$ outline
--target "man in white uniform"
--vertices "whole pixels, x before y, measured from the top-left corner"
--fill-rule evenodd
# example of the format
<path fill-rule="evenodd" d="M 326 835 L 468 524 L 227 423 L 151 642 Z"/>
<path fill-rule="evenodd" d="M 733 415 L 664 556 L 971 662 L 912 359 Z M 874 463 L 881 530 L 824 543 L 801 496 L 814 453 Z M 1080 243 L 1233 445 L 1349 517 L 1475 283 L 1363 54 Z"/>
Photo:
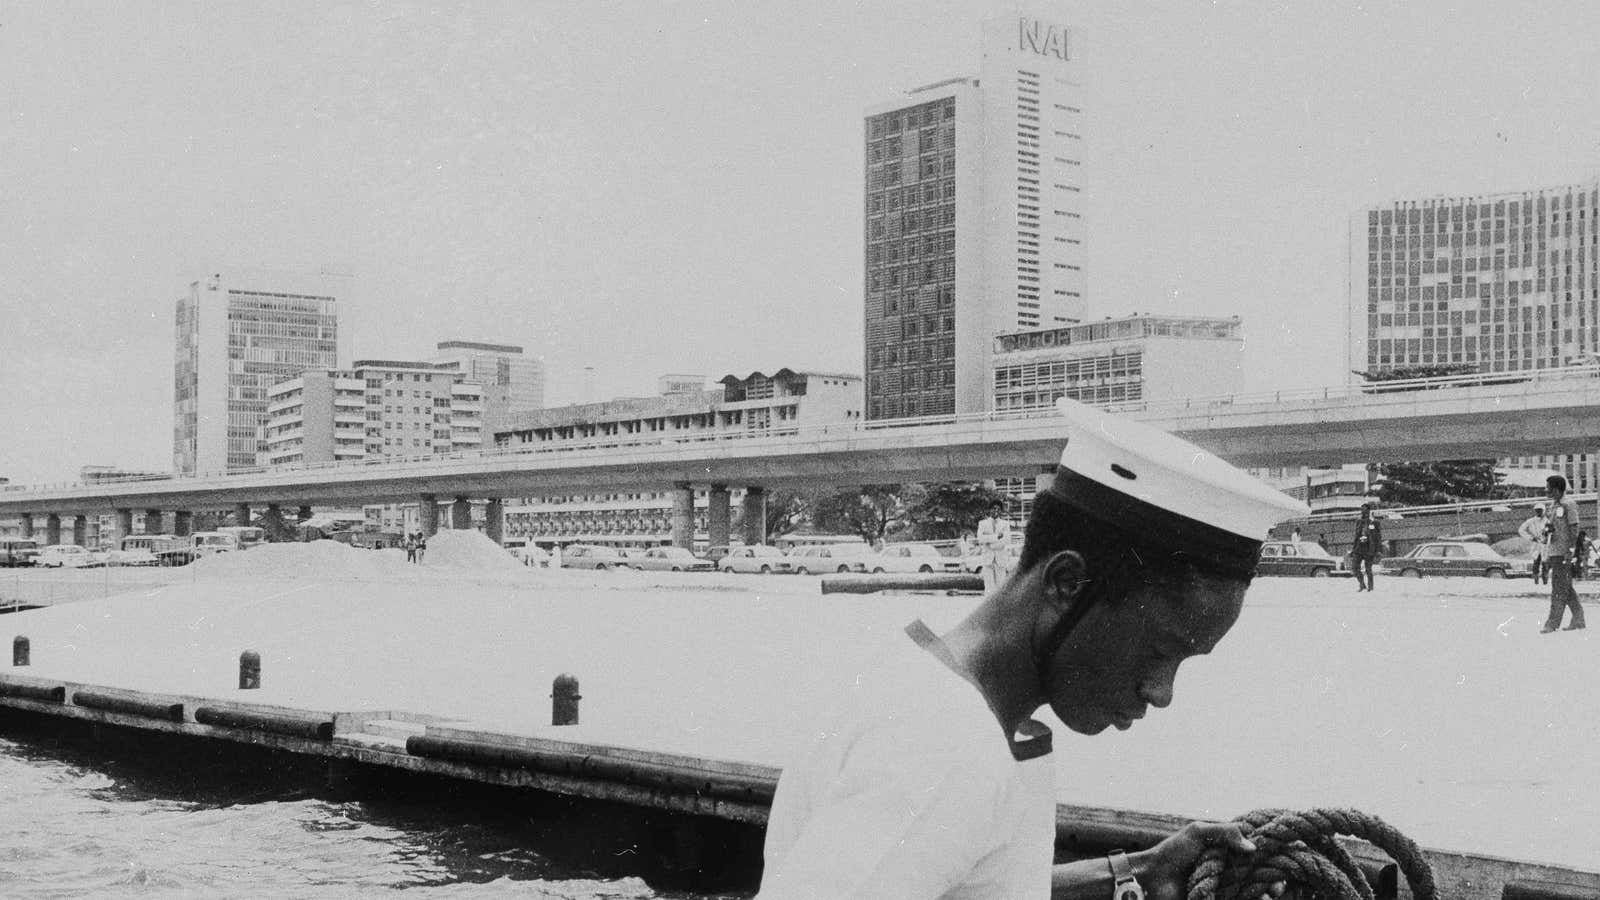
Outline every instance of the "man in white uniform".
<path fill-rule="evenodd" d="M 992 592 L 1009 577 L 1012 559 L 1009 550 L 1011 529 L 1009 520 L 1004 516 L 1005 504 L 997 502 L 991 506 L 990 515 L 978 522 L 977 539 L 983 554 L 983 577 L 986 592 Z"/>
<path fill-rule="evenodd" d="M 1184 441 L 1064 399 L 1058 403 L 1070 428 L 1055 484 L 1035 498 L 1017 571 L 958 625 L 941 636 L 914 621 L 869 672 L 847 673 L 842 700 L 780 777 L 766 836 L 762 900 L 833 898 L 1121 898 L 1182 896 L 1189 871 L 1206 845 L 1216 842 L 1247 853 L 1253 849 L 1232 823 L 1193 823 L 1149 850 L 1053 866 L 1055 802 L 1050 730 L 1030 717 L 1046 704 L 1067 727 L 1085 735 L 1129 727 L 1150 708 L 1170 704 L 1177 667 L 1189 656 L 1210 652 L 1236 620 L 1263 541 L 1273 524 L 1308 513 L 1306 508 Z"/>

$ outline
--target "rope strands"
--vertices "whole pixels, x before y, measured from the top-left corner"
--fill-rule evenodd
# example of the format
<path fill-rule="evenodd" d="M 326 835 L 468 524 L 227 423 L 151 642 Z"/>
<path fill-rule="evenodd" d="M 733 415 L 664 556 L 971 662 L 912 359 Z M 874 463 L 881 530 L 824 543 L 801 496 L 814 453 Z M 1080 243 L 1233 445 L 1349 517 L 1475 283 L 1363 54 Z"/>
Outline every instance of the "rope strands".
<path fill-rule="evenodd" d="M 1374 900 L 1373 891 L 1349 852 L 1335 839 L 1339 834 L 1362 839 L 1386 852 L 1394 860 L 1409 884 L 1414 900 L 1439 900 L 1433 872 L 1417 845 L 1379 818 L 1352 809 L 1314 809 L 1301 812 L 1262 808 L 1235 819 L 1257 851 L 1243 855 L 1215 845 L 1204 850 L 1189 880 L 1188 900 L 1252 900 L 1268 894 L 1275 883 L 1287 883 L 1285 897 L 1324 900 Z"/>

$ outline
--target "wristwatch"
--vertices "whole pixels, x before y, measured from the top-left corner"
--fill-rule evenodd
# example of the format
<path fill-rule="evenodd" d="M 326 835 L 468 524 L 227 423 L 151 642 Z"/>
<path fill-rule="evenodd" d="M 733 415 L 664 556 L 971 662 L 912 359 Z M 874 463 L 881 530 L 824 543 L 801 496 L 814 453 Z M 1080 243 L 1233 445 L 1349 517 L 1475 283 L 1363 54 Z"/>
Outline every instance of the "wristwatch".
<path fill-rule="evenodd" d="M 1120 850 L 1113 850 L 1106 856 L 1114 882 L 1112 896 L 1112 900 L 1145 900 L 1144 890 L 1134 875 L 1125 852 Z"/>

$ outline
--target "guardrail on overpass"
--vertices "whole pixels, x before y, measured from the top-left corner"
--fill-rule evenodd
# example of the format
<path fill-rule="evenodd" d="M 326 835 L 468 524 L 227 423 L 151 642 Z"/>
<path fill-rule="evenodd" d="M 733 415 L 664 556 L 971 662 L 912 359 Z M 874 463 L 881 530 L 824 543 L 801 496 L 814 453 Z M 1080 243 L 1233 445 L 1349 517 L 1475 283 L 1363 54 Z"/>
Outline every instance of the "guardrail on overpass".
<path fill-rule="evenodd" d="M 8 485 L 0 490 L 0 512 L 19 512 L 47 501 L 62 511 L 176 502 L 218 507 L 245 498 L 255 502 L 372 502 L 414 498 L 419 493 L 514 496 L 594 490 L 656 489 L 683 481 L 764 484 L 958 479 L 1026 474 L 1054 461 L 1063 435 L 1052 407 L 745 431 L 695 431 L 608 435 L 587 440 L 505 446 L 451 454 L 252 468 L 221 473 L 160 475 L 41 485 Z M 1109 407 L 1185 437 L 1239 465 L 1330 464 L 1340 462 L 1588 452 L 1600 444 L 1600 367 L 1584 366 L 1115 404 Z"/>

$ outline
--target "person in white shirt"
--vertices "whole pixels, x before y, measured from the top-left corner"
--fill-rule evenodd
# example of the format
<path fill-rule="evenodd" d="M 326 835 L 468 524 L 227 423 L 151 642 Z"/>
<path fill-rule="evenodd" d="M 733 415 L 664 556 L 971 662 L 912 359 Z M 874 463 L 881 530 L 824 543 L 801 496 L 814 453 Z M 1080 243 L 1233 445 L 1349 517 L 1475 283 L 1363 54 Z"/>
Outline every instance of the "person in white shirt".
<path fill-rule="evenodd" d="M 1010 576 L 1013 559 L 1009 548 L 1011 531 L 1010 522 L 1004 515 L 1005 504 L 997 501 L 991 506 L 990 515 L 978 523 L 977 538 L 982 555 L 985 592 L 992 592 Z"/>
<path fill-rule="evenodd" d="M 1532 549 L 1532 573 L 1535 584 L 1545 583 L 1548 577 L 1544 565 L 1547 534 L 1544 506 L 1542 504 L 1534 506 L 1534 513 L 1520 525 L 1518 531 L 1519 535 L 1530 542 Z"/>
<path fill-rule="evenodd" d="M 1017 571 L 984 598 L 966 619 L 940 636 L 918 620 L 888 642 L 876 668 L 844 674 L 840 701 L 781 775 L 768 824 L 760 900 L 903 898 L 917 900 L 1064 898 L 1125 896 L 1182 897 L 1188 873 L 1208 843 L 1247 853 L 1254 849 L 1234 823 L 1192 823 L 1148 850 L 1054 866 L 1055 814 L 1051 732 L 1031 716 L 1046 704 L 1063 724 L 1082 735 L 1129 727 L 1149 711 L 1170 704 L 1178 666 L 1187 658 L 1210 652 L 1236 621 L 1265 536 L 1280 521 L 1308 514 L 1306 508 L 1184 441 L 1070 401 L 1060 401 L 1070 434 L 1054 484 L 1034 499 Z"/>

